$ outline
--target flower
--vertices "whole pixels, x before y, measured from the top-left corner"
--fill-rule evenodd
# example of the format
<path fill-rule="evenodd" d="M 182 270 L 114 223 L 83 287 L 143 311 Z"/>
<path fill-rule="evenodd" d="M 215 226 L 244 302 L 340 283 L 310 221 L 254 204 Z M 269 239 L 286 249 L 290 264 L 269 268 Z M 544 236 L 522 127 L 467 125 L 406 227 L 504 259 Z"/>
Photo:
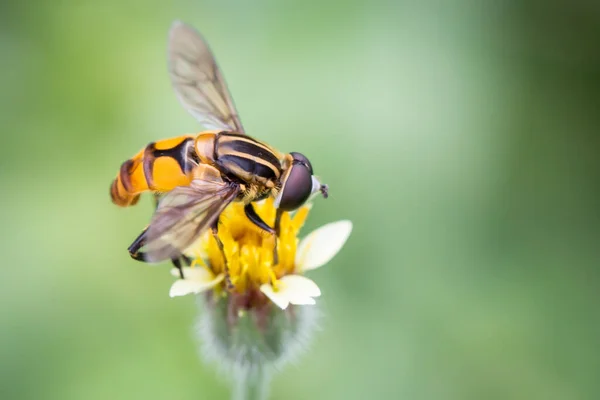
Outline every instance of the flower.
<path fill-rule="evenodd" d="M 328 224 L 312 232 L 301 241 L 298 240 L 298 234 L 308 215 L 311 205 L 305 205 L 292 214 L 285 212 L 281 218 L 279 238 L 273 237 L 256 226 L 245 216 L 243 203 L 233 203 L 221 214 L 218 235 L 224 247 L 224 253 L 227 260 L 232 287 L 226 288 L 224 262 L 221 251 L 211 232 L 207 232 L 198 243 L 186 252 L 195 257 L 191 266 L 183 269 L 184 279 L 176 280 L 169 291 L 171 297 L 202 293 L 211 289 L 218 294 L 232 294 L 244 298 L 246 303 L 245 308 L 262 305 L 268 299 L 282 309 L 286 309 L 290 304 L 301 305 L 315 304 L 314 298 L 320 296 L 321 292 L 316 283 L 303 275 L 304 272 L 321 267 L 331 260 L 341 249 L 351 233 L 352 225 L 350 221 L 344 220 Z M 257 212 L 266 223 L 273 227 L 276 210 L 272 198 L 255 205 Z M 277 240 L 278 263 L 274 263 L 275 240 Z M 180 272 L 174 268 L 172 274 L 178 277 Z"/>
<path fill-rule="evenodd" d="M 182 269 L 183 280 L 178 269 L 171 270 L 177 279 L 169 290 L 171 297 L 193 294 L 203 294 L 197 297 L 201 310 L 196 331 L 205 360 L 214 361 L 233 381 L 236 388 L 266 389 L 271 375 L 296 358 L 306 349 L 317 326 L 320 315 L 318 308 L 304 305 L 314 305 L 321 292 L 316 283 L 303 275 L 307 272 L 325 265 L 339 252 L 351 233 L 352 225 L 350 221 L 340 221 L 328 224 L 312 232 L 300 241 L 297 236 L 311 209 L 310 205 L 303 206 L 292 214 L 286 212 L 281 215 L 279 234 L 275 237 L 256 226 L 246 216 L 243 203 L 233 203 L 219 216 L 218 237 L 223 249 L 210 231 L 205 234 L 184 253 L 194 260 L 191 265 Z M 273 198 L 255 204 L 256 213 L 269 225 L 274 226 L 276 211 Z M 274 258 L 275 247 L 278 254 Z"/>

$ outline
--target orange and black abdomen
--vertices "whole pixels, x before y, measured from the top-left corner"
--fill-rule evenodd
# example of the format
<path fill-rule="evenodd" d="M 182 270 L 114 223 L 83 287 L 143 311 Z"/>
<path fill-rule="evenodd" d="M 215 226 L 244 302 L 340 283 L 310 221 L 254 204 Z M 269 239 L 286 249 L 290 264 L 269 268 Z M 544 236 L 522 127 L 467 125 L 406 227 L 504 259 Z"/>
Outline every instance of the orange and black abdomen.
<path fill-rule="evenodd" d="M 146 191 L 163 192 L 170 191 L 176 187 L 189 185 L 193 168 L 197 165 L 198 161 L 193 150 L 194 136 L 188 135 L 154 142 L 149 144 L 132 158 L 124 162 L 110 188 L 112 202 L 123 207 L 137 204 L 140 194 Z"/>

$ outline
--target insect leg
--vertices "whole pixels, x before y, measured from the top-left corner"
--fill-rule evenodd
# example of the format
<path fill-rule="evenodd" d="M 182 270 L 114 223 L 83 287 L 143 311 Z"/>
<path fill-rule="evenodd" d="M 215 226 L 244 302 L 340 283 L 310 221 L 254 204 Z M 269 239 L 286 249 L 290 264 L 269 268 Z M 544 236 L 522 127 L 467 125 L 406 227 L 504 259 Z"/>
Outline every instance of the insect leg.
<path fill-rule="evenodd" d="M 179 273 L 181 279 L 184 279 L 183 271 L 181 263 L 179 259 L 177 258 L 173 258 L 175 259 L 171 259 L 172 264 L 178 269 Z"/>
<path fill-rule="evenodd" d="M 278 264 L 278 239 L 280 235 L 281 215 L 282 217 L 283 212 L 284 211 L 278 208 L 276 211 L 275 221 L 274 225 L 275 235 L 275 242 L 273 258 L 273 264 L 276 265 Z"/>
<path fill-rule="evenodd" d="M 276 235 L 276 230 L 267 225 L 262 219 L 256 212 L 254 208 L 252 203 L 248 203 L 244 208 L 244 211 L 249 220 L 257 226 L 272 235 Z"/>
<path fill-rule="evenodd" d="M 183 266 L 188 266 L 190 265 L 192 260 L 188 257 L 182 254 L 180 257 L 175 258 L 171 258 L 171 261 L 173 265 L 177 268 L 181 279 L 184 279 L 183 268 Z"/>
<path fill-rule="evenodd" d="M 279 236 L 280 222 L 283 211 L 277 210 L 275 222 L 275 226 L 276 227 L 272 228 L 266 224 L 256 212 L 251 202 L 245 206 L 244 210 L 246 215 L 250 221 L 260 228 L 264 230 L 270 234 L 274 236 L 275 244 L 274 248 L 273 261 L 273 265 L 278 265 L 278 256 L 277 241 Z"/>
<path fill-rule="evenodd" d="M 218 218 L 213 224 L 211 228 L 213 236 L 220 250 L 223 260 L 224 264 L 225 282 L 229 290 L 235 289 L 231 281 L 228 264 L 227 258 L 224 250 L 224 246 L 221 240 L 218 236 Z"/>
<path fill-rule="evenodd" d="M 192 262 L 192 260 L 191 258 L 187 256 L 182 254 L 181 256 L 181 260 L 183 260 L 183 261 L 186 266 L 190 266 Z"/>

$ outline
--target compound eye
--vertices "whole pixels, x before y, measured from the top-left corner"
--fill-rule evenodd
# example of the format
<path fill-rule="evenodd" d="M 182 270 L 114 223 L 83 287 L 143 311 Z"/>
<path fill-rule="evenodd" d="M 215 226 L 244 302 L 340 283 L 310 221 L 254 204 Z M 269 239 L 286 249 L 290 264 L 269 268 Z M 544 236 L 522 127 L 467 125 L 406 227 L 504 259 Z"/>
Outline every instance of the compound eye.
<path fill-rule="evenodd" d="M 313 173 L 313 169 L 311 164 L 307 157 L 300 153 L 296 152 L 291 152 L 290 154 L 294 160 L 294 164 L 298 162 L 306 165 L 312 175 Z"/>
<path fill-rule="evenodd" d="M 313 185 L 312 175 L 307 166 L 302 163 L 294 163 L 290 168 L 289 172 L 284 180 L 282 188 L 276 200 L 275 206 L 285 211 L 292 211 L 298 208 L 305 203 L 312 193 Z"/>

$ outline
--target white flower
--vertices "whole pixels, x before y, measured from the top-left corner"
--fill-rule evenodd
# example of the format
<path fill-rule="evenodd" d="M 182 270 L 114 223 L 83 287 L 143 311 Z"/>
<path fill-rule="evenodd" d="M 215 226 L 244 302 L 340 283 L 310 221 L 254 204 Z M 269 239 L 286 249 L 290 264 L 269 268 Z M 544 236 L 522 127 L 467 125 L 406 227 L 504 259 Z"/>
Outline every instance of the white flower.
<path fill-rule="evenodd" d="M 249 274 L 254 273 L 254 278 L 262 275 L 263 279 L 256 287 L 281 309 L 286 309 L 289 304 L 302 305 L 311 305 L 316 304 L 314 298 L 319 297 L 321 293 L 317 285 L 310 279 L 302 276 L 303 272 L 318 268 L 329 262 L 341 249 L 351 233 L 352 225 L 350 221 L 344 220 L 325 225 L 308 234 L 298 245 L 295 254 L 291 253 L 283 270 L 283 275 L 277 280 L 270 263 L 263 263 L 254 258 L 244 259 L 259 263 L 255 267 L 242 269 L 230 270 L 235 271 L 245 270 Z M 212 272 L 211 268 L 200 266 L 182 268 L 184 279 L 179 279 L 174 282 L 170 290 L 171 297 L 200 293 L 212 289 L 223 282 L 225 274 Z M 293 235 L 279 238 L 288 242 L 297 240 L 295 236 L 302 223 L 288 218 L 286 223 Z M 239 223 L 250 224 L 242 210 L 236 211 L 229 222 L 233 224 L 233 218 L 237 218 L 237 213 L 241 219 L 236 226 L 239 230 Z M 235 247 L 231 237 L 221 236 L 225 245 Z M 249 247 L 258 258 L 264 248 L 258 247 Z M 254 235 L 256 229 L 253 227 L 244 229 L 250 235 Z M 294 246 L 281 246 L 286 251 L 293 251 Z M 176 277 L 180 277 L 178 269 L 173 269 L 172 274 Z M 306 207 L 304 215 L 298 218 L 303 221 L 310 207 Z M 245 286 L 240 285 L 235 288 L 243 292 Z M 246 246 L 254 246 L 253 241 L 247 241 Z M 267 248 L 266 254 L 270 255 L 272 251 Z M 265 270 L 267 274 L 255 274 Z M 220 230 L 220 234 L 224 235 L 224 230 Z M 264 206 L 272 207 L 269 203 Z M 247 282 L 253 280 L 246 278 Z M 211 260 L 209 255 L 209 265 Z"/>
<path fill-rule="evenodd" d="M 318 297 L 321 293 L 319 288 L 312 280 L 300 275 L 287 275 L 277 281 L 275 290 L 273 285 L 268 283 L 261 285 L 260 289 L 272 302 L 282 309 L 286 309 L 289 304 L 306 305 L 314 305 L 315 301 L 312 297 Z"/>
<path fill-rule="evenodd" d="M 303 239 L 298 246 L 295 259 L 296 269 L 299 273 L 321 267 L 331 260 L 341 249 L 351 233 L 352 225 L 350 221 L 344 220 L 325 225 L 312 232 Z M 280 308 L 286 309 L 289 304 L 304 305 L 310 305 L 315 304 L 314 297 L 319 297 L 321 293 L 319 288 L 312 280 L 300 275 L 287 275 L 278 280 L 275 284 L 267 283 L 261 285 L 260 290 Z"/>
<path fill-rule="evenodd" d="M 341 249 L 347 240 L 352 230 L 352 222 L 347 220 L 343 220 L 327 224 L 313 231 L 302 240 L 298 246 L 296 253 L 295 263 L 298 272 L 302 272 L 319 268 L 329 262 Z"/>
<path fill-rule="evenodd" d="M 198 266 L 199 267 L 183 267 L 183 275 L 185 279 L 180 279 L 174 282 L 170 290 L 170 297 L 181 296 L 189 294 L 197 294 L 212 288 L 218 284 L 224 279 L 224 275 L 220 274 L 216 276 L 210 271 L 207 268 Z M 171 271 L 172 276 L 180 277 L 179 270 L 174 267 Z"/>

